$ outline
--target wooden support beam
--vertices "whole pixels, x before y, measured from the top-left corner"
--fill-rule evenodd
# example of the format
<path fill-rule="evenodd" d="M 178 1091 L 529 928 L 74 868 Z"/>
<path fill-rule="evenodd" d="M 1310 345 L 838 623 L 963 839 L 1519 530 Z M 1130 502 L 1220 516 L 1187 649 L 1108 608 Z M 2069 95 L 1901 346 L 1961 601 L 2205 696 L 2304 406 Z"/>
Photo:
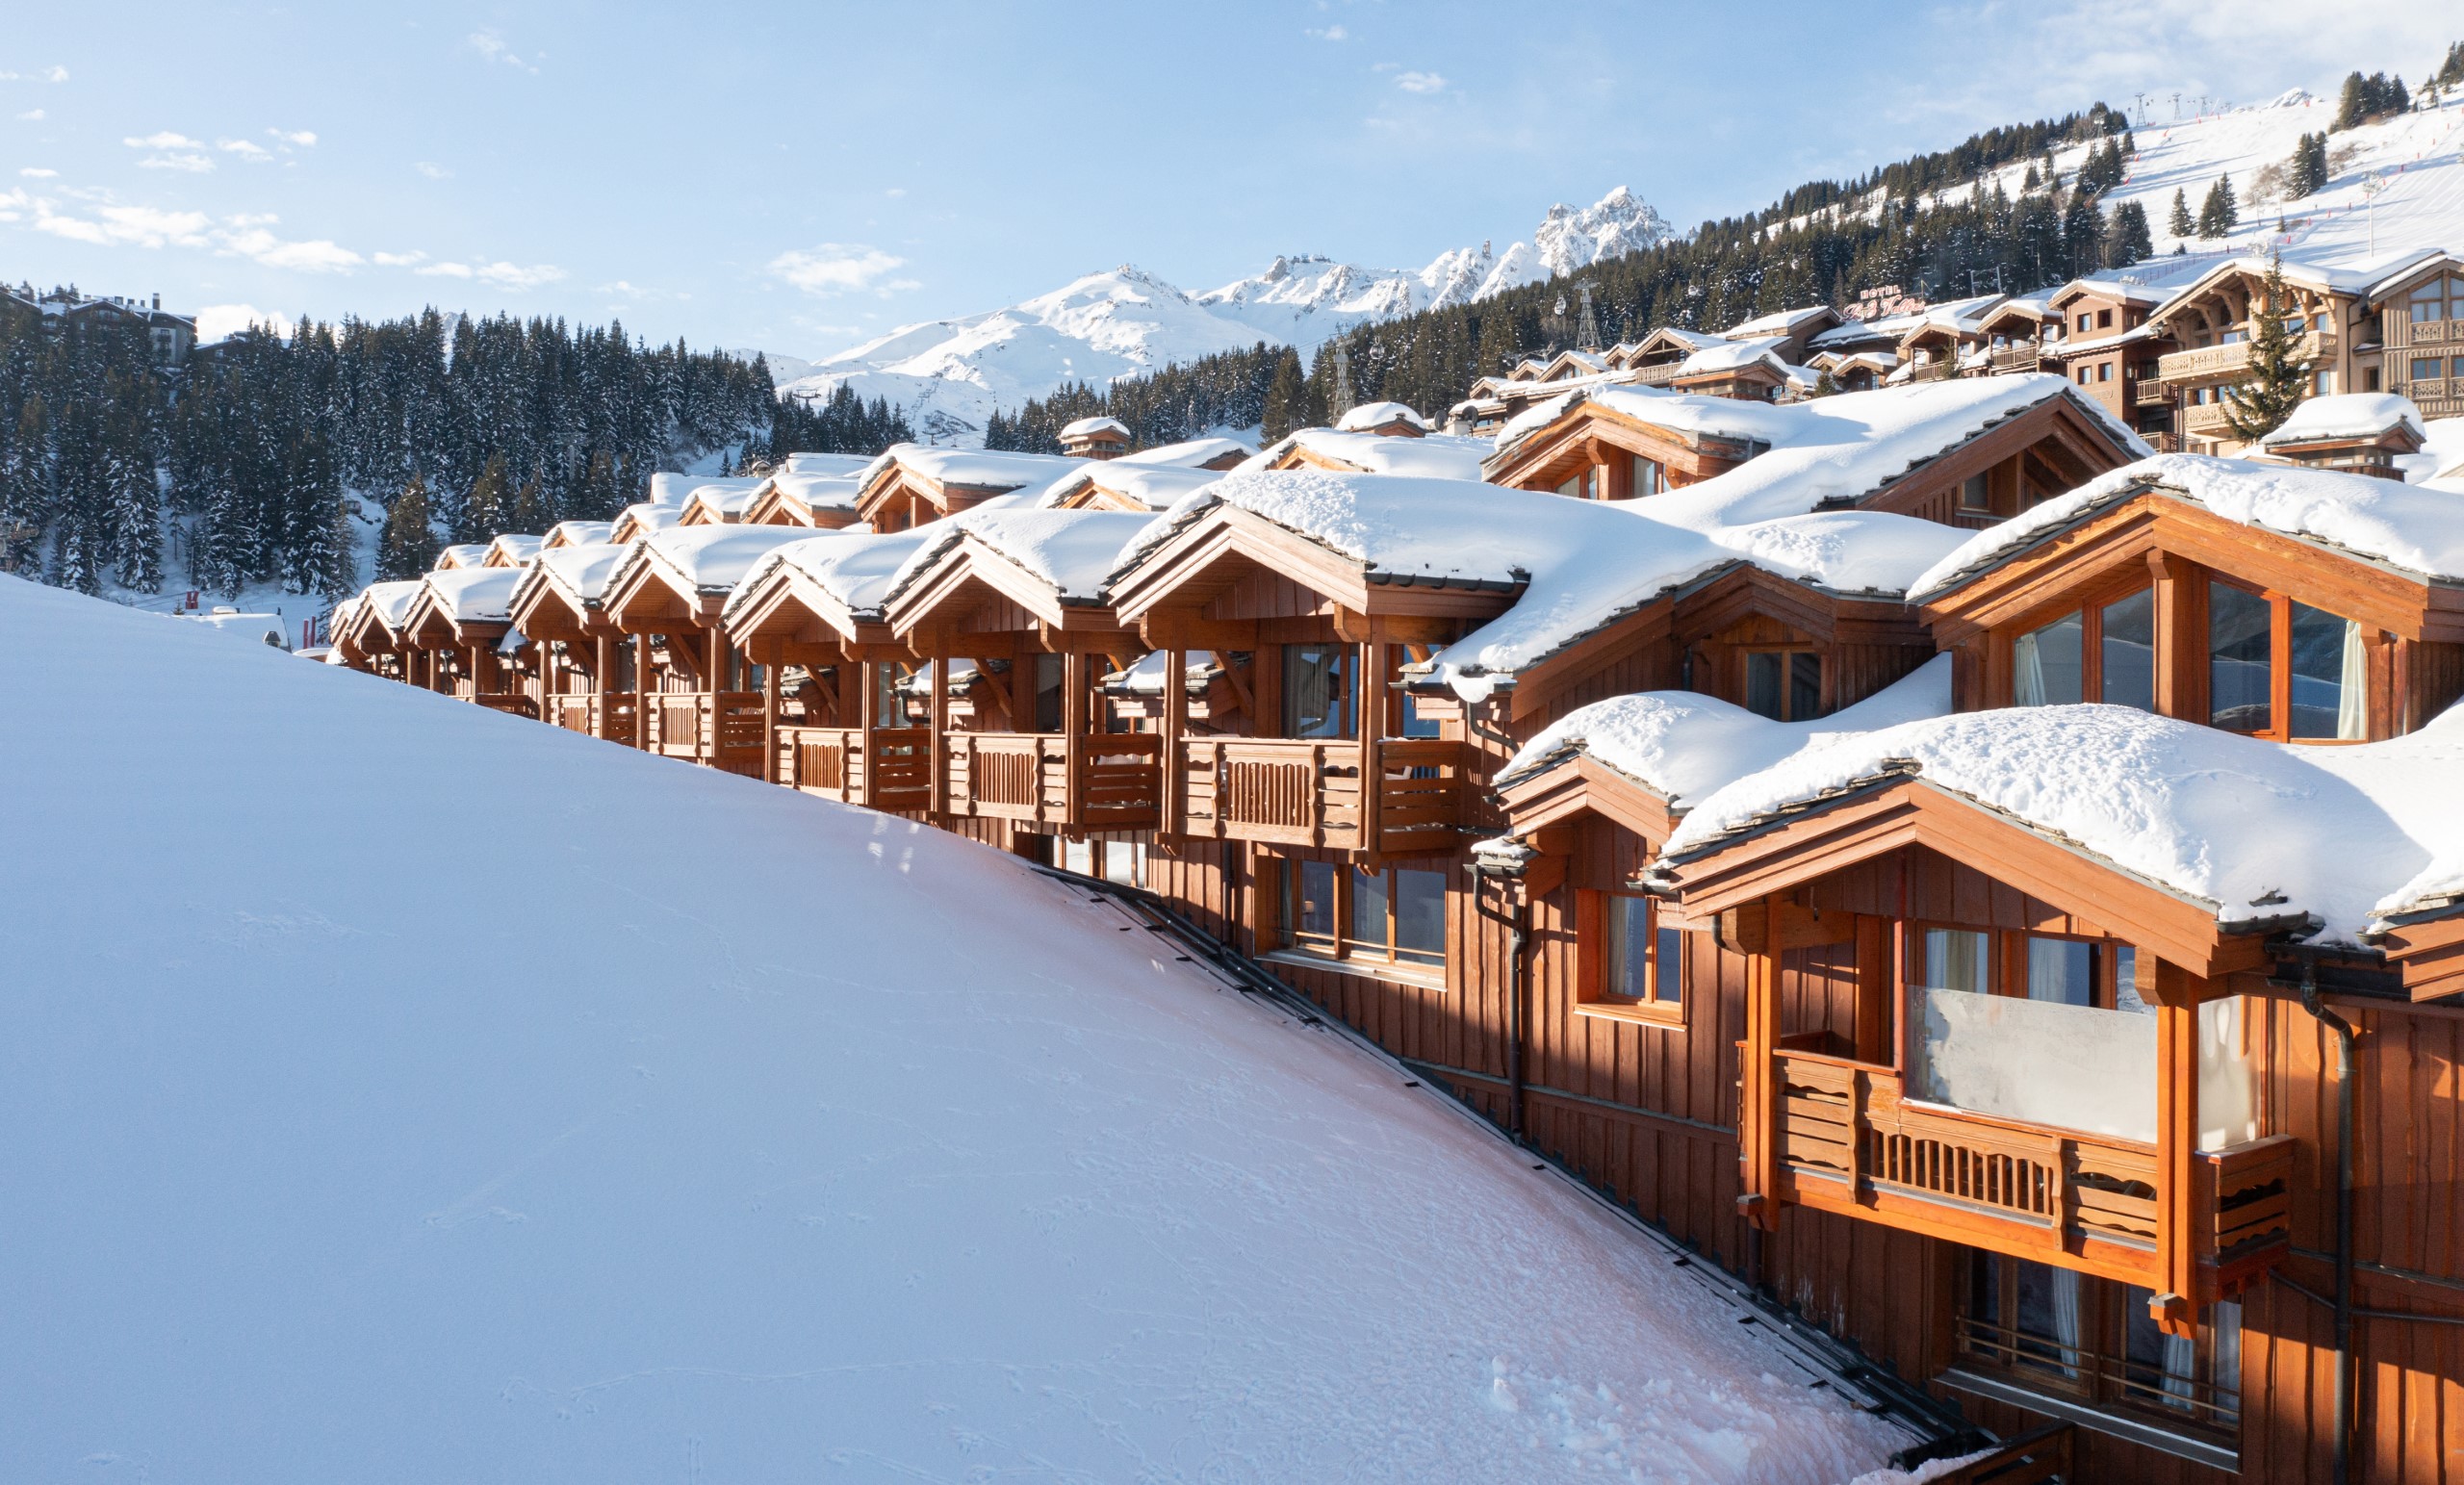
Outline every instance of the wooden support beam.
<path fill-rule="evenodd" d="M 1770 904 L 1766 899 L 1736 909 L 1735 935 L 1758 945 L 1745 952 L 1746 966 L 1744 1044 L 1740 1061 L 1740 1212 L 1750 1225 L 1768 1231 L 1777 1227 L 1778 1165 L 1775 1122 L 1778 1111 L 1774 1081 L 1779 1016 L 1779 955 L 1771 946 Z"/>
<path fill-rule="evenodd" d="M 2206 681 L 2207 612 L 2205 572 L 2198 565 L 2159 551 L 2150 551 L 2147 562 L 2154 578 L 2156 710 L 2162 715 L 2205 726 L 2210 719 Z"/>
<path fill-rule="evenodd" d="M 1065 822 L 1074 830 L 1084 821 L 1083 768 L 1091 727 L 1091 666 L 1086 652 L 1073 650 L 1064 653 L 1064 689 Z"/>
<path fill-rule="evenodd" d="M 1181 833 L 1183 798 L 1180 783 L 1180 746 L 1186 727 L 1186 687 L 1187 651 L 1174 647 L 1165 652 L 1165 673 L 1163 681 L 1159 782 L 1159 831 L 1168 835 Z"/>
<path fill-rule="evenodd" d="M 2197 1328 L 2198 1257 L 2202 1242 L 2198 1191 L 2198 1009 L 2208 987 L 2205 981 L 2149 954 L 2138 957 L 2142 997 L 2156 1005 L 2158 1049 L 2157 1262 L 2149 1315 L 2167 1335 L 2195 1339 Z"/>
<path fill-rule="evenodd" d="M 1891 919 L 1873 915 L 1861 915 L 1855 918 L 1856 986 L 1854 1038 L 1856 1060 L 1869 1063 L 1886 1063 L 1891 1060 L 1892 1017 L 1895 991 Z"/>
<path fill-rule="evenodd" d="M 763 753 L 760 777 L 768 781 L 783 782 L 779 761 L 779 730 L 781 704 L 781 667 L 774 662 L 763 666 Z"/>

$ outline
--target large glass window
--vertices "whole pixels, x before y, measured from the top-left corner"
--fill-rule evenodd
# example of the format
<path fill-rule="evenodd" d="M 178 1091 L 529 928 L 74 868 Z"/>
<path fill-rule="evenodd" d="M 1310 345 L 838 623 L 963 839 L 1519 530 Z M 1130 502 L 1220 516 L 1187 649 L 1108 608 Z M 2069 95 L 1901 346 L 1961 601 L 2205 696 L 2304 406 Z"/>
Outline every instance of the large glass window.
<path fill-rule="evenodd" d="M 2097 610 L 2101 633 L 2098 653 L 2101 670 L 2099 699 L 2106 704 L 2151 711 L 2155 710 L 2154 657 L 2154 590 L 2144 589 Z"/>
<path fill-rule="evenodd" d="M 2150 1292 L 2029 1260 L 1972 1250 L 1956 1308 L 1956 1343 L 1963 1365 L 1997 1371 L 2024 1388 L 2138 1414 L 2168 1429 L 2189 1428 L 2230 1442 L 2240 1422 L 2240 1305 L 2223 1301 L 2202 1310 L 2195 1337 L 2167 1337 L 2149 1314 Z"/>
<path fill-rule="evenodd" d="M 2084 701 L 2083 625 L 2081 614 L 2072 613 L 2018 637 L 2013 642 L 2013 678 L 2014 704 L 2022 707 L 2076 704 Z"/>
<path fill-rule="evenodd" d="M 2029 935 L 2026 945 L 2027 993 L 2030 1000 L 2086 1007 L 2096 1003 L 2096 947 L 2088 941 Z"/>
<path fill-rule="evenodd" d="M 1921 984 L 1930 988 L 1989 994 L 1993 986 L 1990 966 L 1991 935 L 1984 932 L 1951 929 L 1927 929 L 1923 935 Z"/>
<path fill-rule="evenodd" d="M 2296 602 L 2288 603 L 2291 736 L 2309 739 L 2358 739 L 2365 736 L 2366 657 L 2360 624 Z"/>
<path fill-rule="evenodd" d="M 1285 735 L 1296 738 L 1348 738 L 1356 735 L 1354 719 L 1356 656 L 1352 648 L 1339 645 L 1288 645 L 1283 648 L 1284 674 L 1283 680 Z"/>
<path fill-rule="evenodd" d="M 2273 728 L 2272 619 L 2270 603 L 2261 596 L 2224 582 L 2210 581 L 2210 722 L 2219 729 L 2246 733 L 2266 732 Z"/>
<path fill-rule="evenodd" d="M 1657 461 L 1634 454 L 1631 458 L 1631 492 L 1634 497 L 1662 494 L 1668 487 L 1665 467 Z"/>
<path fill-rule="evenodd" d="M 1042 733 L 1059 732 L 1063 728 L 1065 692 L 1065 655 L 1038 653 L 1029 665 L 1014 668 L 1014 682 L 1023 678 L 1032 688 L 1032 699 L 1025 730 Z"/>
<path fill-rule="evenodd" d="M 1681 1006 L 1683 933 L 1660 923 L 1656 902 L 1646 897 L 1602 892 L 1600 897 L 1600 951 L 1594 984 L 1596 998 L 1602 1002 L 1661 1008 L 1674 1011 Z"/>
<path fill-rule="evenodd" d="M 1755 651 L 1746 655 L 1746 708 L 1759 715 L 1783 721 L 1808 720 L 1821 715 L 1821 656 L 1817 651 Z"/>
<path fill-rule="evenodd" d="M 1305 860 L 1294 863 L 1287 873 L 1288 892 L 1285 914 L 1287 947 L 1333 958 L 1438 968 L 1445 963 L 1446 939 L 1445 877 L 1441 872 L 1401 868 L 1371 870 Z"/>

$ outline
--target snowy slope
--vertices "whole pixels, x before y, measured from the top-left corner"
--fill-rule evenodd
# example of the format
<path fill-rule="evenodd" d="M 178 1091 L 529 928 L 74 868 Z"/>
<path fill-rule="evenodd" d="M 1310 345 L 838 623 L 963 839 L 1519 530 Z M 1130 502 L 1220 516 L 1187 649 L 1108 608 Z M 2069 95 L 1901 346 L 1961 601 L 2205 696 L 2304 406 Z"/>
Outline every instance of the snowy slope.
<path fill-rule="evenodd" d="M 1419 270 L 1375 269 L 1308 255 L 1280 257 L 1260 274 L 1194 295 L 1130 265 L 1087 275 L 1058 290 L 989 313 L 910 325 L 811 364 L 808 374 L 782 381 L 782 395 L 818 399 L 846 384 L 867 400 L 879 397 L 907 409 L 920 433 L 945 441 L 974 442 L 989 415 L 1079 380 L 1094 385 L 1262 341 L 1311 349 L 1357 324 L 1479 298 L 1654 243 L 1670 235 L 1666 224 L 1649 205 L 1621 186 L 1589 208 L 1553 207 L 1528 243 L 1449 251 Z"/>
<path fill-rule="evenodd" d="M 13 732 L 11 829 L 0 832 L 0 1009 L 10 1027 L 0 1095 L 10 1344 L 0 1355 L 0 1477 L 14 1481 L 997 1479 L 1843 1480 L 1905 1441 L 1794 1375 L 1720 1307 L 1563 1187 L 1343 1044 L 1218 987 L 1105 908 L 953 835 L 647 755 L 0 576 L 0 686 L 43 698 L 44 726 Z"/>

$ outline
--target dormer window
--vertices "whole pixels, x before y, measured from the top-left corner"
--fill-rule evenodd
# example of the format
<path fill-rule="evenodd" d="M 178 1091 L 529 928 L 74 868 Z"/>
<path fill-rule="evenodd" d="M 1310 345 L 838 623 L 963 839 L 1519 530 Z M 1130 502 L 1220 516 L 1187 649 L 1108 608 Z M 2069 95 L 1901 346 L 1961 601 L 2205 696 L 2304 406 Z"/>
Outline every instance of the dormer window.
<path fill-rule="evenodd" d="M 2276 740 L 2358 741 L 2367 736 L 2367 651 L 2359 624 L 2278 595 L 2263 594 L 2220 579 L 2209 581 L 2209 700 L 2213 727 Z"/>
<path fill-rule="evenodd" d="M 1770 650 L 1750 652 L 1746 656 L 1746 709 L 1780 722 L 1806 720 L 1821 715 L 1821 657 L 1818 652 L 1808 650 Z"/>

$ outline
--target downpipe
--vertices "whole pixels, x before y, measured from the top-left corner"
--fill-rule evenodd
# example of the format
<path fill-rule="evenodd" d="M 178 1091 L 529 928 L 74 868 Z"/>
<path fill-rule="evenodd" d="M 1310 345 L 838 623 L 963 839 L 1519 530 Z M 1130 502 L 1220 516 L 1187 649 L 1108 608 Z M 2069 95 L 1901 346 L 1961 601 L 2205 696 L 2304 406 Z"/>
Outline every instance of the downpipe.
<path fill-rule="evenodd" d="M 1512 893 L 1530 852 L 1507 860 L 1483 860 L 1476 854 L 1468 868 L 1473 879 L 1476 906 L 1481 916 L 1507 928 L 1510 939 L 1506 980 L 1506 1126 L 1509 1137 L 1519 1146 L 1526 1145 L 1525 1121 L 1526 1087 L 1524 1057 L 1523 966 L 1527 941 L 1527 908 L 1518 902 L 1511 912 L 1490 909 L 1483 888 L 1487 879 L 1495 877 L 1505 893 Z"/>

